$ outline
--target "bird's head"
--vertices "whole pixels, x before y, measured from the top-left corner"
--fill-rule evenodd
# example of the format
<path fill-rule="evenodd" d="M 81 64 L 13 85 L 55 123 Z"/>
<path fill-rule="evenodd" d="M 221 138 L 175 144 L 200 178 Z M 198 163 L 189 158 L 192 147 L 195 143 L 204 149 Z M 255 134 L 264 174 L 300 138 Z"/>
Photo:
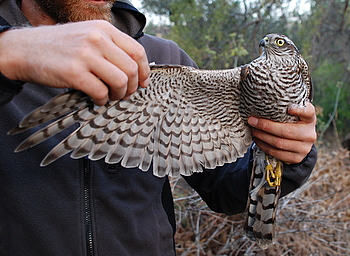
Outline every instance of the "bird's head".
<path fill-rule="evenodd" d="M 287 37 L 283 35 L 277 34 L 268 34 L 260 41 L 259 46 L 261 50 L 261 56 L 265 56 L 265 57 L 270 59 L 274 57 L 284 57 L 282 58 L 289 57 L 293 57 L 300 54 L 298 49 L 292 41 Z"/>

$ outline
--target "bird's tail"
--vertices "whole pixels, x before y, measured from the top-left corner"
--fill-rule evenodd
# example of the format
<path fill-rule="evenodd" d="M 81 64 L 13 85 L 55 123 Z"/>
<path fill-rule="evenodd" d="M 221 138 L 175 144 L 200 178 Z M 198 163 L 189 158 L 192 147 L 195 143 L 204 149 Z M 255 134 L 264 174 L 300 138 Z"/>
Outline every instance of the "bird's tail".
<path fill-rule="evenodd" d="M 264 250 L 274 243 L 275 233 L 275 222 L 278 200 L 280 196 L 280 188 L 282 165 L 280 161 L 270 156 L 265 154 L 262 150 L 255 146 L 254 153 L 254 160 L 252 170 L 250 189 L 247 205 L 248 211 L 245 227 L 247 237 L 255 242 Z"/>

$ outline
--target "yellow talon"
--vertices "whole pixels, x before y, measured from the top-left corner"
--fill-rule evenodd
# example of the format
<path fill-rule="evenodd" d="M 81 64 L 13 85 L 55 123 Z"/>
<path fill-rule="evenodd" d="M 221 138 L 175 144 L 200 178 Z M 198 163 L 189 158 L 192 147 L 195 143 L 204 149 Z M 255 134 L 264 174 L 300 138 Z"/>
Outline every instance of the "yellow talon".
<path fill-rule="evenodd" d="M 265 178 L 269 185 L 269 186 L 273 187 L 282 185 L 281 184 L 282 174 L 282 166 L 281 161 L 277 161 L 276 167 L 274 168 L 269 162 L 267 156 L 266 158 L 267 163 L 266 168 L 266 173 Z"/>

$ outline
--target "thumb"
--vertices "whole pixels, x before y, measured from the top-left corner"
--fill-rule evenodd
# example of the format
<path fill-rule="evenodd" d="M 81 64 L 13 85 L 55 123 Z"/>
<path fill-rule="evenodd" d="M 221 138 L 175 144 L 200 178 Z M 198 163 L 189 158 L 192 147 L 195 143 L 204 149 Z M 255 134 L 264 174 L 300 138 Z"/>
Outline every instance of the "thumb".
<path fill-rule="evenodd" d="M 299 117 L 300 121 L 307 123 L 311 123 L 316 122 L 316 117 L 315 108 L 309 101 L 308 103 L 307 101 L 306 106 L 296 105 L 298 104 L 293 104 L 288 107 L 288 113 Z"/>

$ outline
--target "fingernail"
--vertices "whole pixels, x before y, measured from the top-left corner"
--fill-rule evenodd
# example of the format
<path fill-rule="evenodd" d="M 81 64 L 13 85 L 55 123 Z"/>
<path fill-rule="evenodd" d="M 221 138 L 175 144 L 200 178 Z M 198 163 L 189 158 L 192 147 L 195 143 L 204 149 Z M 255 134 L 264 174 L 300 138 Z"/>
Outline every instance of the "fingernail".
<path fill-rule="evenodd" d="M 297 109 L 301 107 L 300 106 L 296 104 L 292 104 L 288 106 L 288 107 L 289 110 L 293 109 Z"/>
<path fill-rule="evenodd" d="M 140 85 L 140 86 L 144 88 L 150 85 L 150 78 L 147 78 L 147 79 L 143 81 Z"/>
<path fill-rule="evenodd" d="M 248 124 L 249 124 L 254 127 L 258 124 L 258 118 L 254 117 L 249 117 L 248 120 Z"/>

